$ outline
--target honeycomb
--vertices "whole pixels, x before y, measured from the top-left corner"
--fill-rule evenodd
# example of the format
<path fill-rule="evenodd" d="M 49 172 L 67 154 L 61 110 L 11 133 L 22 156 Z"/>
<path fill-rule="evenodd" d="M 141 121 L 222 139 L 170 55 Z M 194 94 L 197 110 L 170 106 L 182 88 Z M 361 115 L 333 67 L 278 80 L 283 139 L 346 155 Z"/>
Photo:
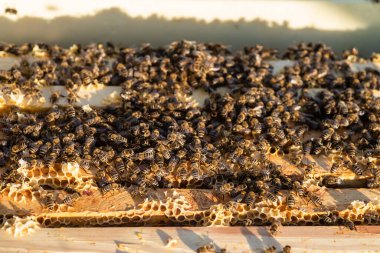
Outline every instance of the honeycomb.
<path fill-rule="evenodd" d="M 40 228 L 40 224 L 35 220 L 35 217 L 27 217 L 21 218 L 16 216 L 16 217 L 11 218 L 3 220 L 2 229 L 6 231 L 7 233 L 16 237 L 20 237 L 31 234 L 36 231 L 35 230 Z"/>
<path fill-rule="evenodd" d="M 251 207 L 244 204 L 239 204 L 225 205 L 221 204 L 213 205 L 202 211 L 190 209 L 190 205 L 185 198 L 174 191 L 172 195 L 167 197 L 163 200 L 146 200 L 137 207 L 126 211 L 107 212 L 103 213 L 99 212 L 84 212 L 78 213 L 62 210 L 59 212 L 46 213 L 34 216 L 32 220 L 36 222 L 42 227 L 89 226 L 142 226 L 146 224 L 153 225 L 164 225 L 199 226 L 211 226 L 262 225 L 269 225 L 276 221 L 280 222 L 284 225 L 316 225 L 323 224 L 323 217 L 329 214 L 329 212 L 311 212 L 299 210 L 288 210 L 285 206 L 271 207 Z M 366 224 L 379 224 L 380 220 L 380 201 L 376 199 L 367 203 L 360 201 L 354 201 L 345 209 L 338 212 L 338 219 L 349 219 L 357 225 Z M 11 223 L 9 221 L 5 227 L 9 228 Z"/>

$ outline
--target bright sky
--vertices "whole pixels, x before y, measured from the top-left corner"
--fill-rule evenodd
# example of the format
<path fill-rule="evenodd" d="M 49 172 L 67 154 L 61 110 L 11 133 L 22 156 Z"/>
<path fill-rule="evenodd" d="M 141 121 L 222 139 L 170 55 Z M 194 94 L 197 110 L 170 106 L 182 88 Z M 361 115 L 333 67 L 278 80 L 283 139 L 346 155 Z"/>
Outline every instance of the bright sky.
<path fill-rule="evenodd" d="M 330 1 L 277 1 L 215 0 L 194 1 L 188 0 L 138 0 L 140 1 L 126 0 L 122 1 L 116 0 L 69 0 L 59 1 L 37 0 L 4 0 L 0 2 L 0 13 L 4 16 L 2 9 L 9 7 L 14 8 L 18 10 L 18 15 L 4 15 L 7 17 L 15 20 L 26 16 L 50 19 L 62 16 L 76 16 L 93 15 L 103 10 L 111 8 L 118 8 L 122 11 L 133 17 L 148 17 L 152 15 L 156 15 L 167 19 L 182 18 L 193 18 L 207 22 L 213 21 L 217 19 L 223 21 L 237 21 L 243 18 L 247 21 L 258 19 L 281 25 L 286 22 L 290 28 L 297 29 L 312 27 L 322 30 L 333 30 L 337 31 L 354 30 L 364 28 L 368 25 L 366 15 L 354 10 L 358 6 L 354 4 L 331 3 Z"/>

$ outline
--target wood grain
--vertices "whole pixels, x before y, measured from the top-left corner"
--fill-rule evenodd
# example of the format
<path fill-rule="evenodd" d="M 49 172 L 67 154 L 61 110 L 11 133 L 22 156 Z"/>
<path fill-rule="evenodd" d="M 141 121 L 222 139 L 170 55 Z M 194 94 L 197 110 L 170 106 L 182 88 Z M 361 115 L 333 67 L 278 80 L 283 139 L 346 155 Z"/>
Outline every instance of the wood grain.
<path fill-rule="evenodd" d="M 206 244 L 213 243 L 218 251 L 223 247 L 229 252 L 262 252 L 266 248 L 275 246 L 279 253 L 286 244 L 292 247 L 292 253 L 315 252 L 378 252 L 380 248 L 380 226 L 363 226 L 358 228 L 358 232 L 353 232 L 341 227 L 283 227 L 275 237 L 271 235 L 266 227 L 228 227 L 218 228 L 208 227 L 204 228 L 196 227 L 185 227 L 181 228 L 171 227 L 159 227 L 153 228 L 149 227 L 129 228 L 75 228 L 41 229 L 29 236 L 21 238 L 15 238 L 0 230 L 0 252 L 40 252 L 48 250 L 48 252 L 139 252 L 193 252 L 199 247 Z M 166 247 L 168 238 L 176 240 L 178 245 L 170 248 Z"/>

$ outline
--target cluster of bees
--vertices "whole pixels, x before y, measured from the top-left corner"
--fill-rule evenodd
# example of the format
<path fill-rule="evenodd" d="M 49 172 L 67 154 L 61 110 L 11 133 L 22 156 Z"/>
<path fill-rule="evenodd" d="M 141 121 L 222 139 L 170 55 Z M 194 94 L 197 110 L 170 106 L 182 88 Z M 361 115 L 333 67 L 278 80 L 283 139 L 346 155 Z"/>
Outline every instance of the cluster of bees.
<path fill-rule="evenodd" d="M 279 59 L 277 51 L 260 46 L 250 47 L 235 53 L 223 45 L 178 41 L 165 48 L 153 48 L 147 43 L 138 48 L 118 48 L 111 44 L 83 47 L 75 45 L 68 49 L 38 44 L 38 48 L 46 54 L 47 59 L 30 63 L 25 60 L 10 70 L 0 72 L 0 82 L 11 84 L 31 97 L 41 96 L 41 87 L 49 85 L 64 85 L 67 89 L 67 106 L 56 105 L 62 94 L 52 94 L 53 107 L 46 111 L 33 112 L 12 108 L 1 116 L 0 129 L 6 137 L 0 142 L 0 163 L 5 169 L 1 176 L 2 188 L 7 184 L 28 181 L 17 172 L 18 161 L 22 158 L 30 167 L 50 167 L 67 162 L 78 162 L 82 168 L 94 174 L 98 188 L 104 193 L 122 187 L 128 187 L 133 194 L 145 195 L 147 188 L 210 188 L 223 198 L 251 205 L 263 200 L 276 204 L 283 189 L 291 190 L 284 198 L 289 209 L 295 207 L 298 197 L 305 198 L 317 206 L 323 205 L 320 198 L 303 186 L 302 178 L 287 177 L 281 166 L 269 160 L 271 155 L 284 157 L 303 171 L 305 179 L 315 171 L 316 164 L 307 159 L 308 155 L 317 156 L 324 155 L 333 161 L 331 168 L 332 176 L 326 178 L 320 183 L 331 187 L 339 186 L 342 180 L 333 174 L 346 167 L 359 176 L 368 171 L 372 176 L 366 185 L 377 189 L 380 185 L 380 170 L 378 164 L 380 153 L 380 99 L 374 95 L 374 90 L 380 90 L 380 77 L 378 71 L 371 69 L 354 72 L 343 58 L 357 57 L 357 50 L 346 51 L 342 59 L 325 45 L 301 43 L 288 49 L 282 57 L 296 62 L 276 75 L 267 60 Z M 122 87 L 121 93 L 122 105 L 88 109 L 76 106 L 78 88 L 98 83 Z M 35 45 L 25 44 L 20 46 L 1 45 L 0 50 L 19 56 L 35 52 Z M 203 107 L 194 104 L 190 98 L 194 90 L 200 88 L 210 94 Z M 226 93 L 219 92 L 220 86 L 228 89 Z M 1 92 L 12 94 L 12 88 Z M 331 217 L 326 215 L 326 223 L 330 223 Z"/>

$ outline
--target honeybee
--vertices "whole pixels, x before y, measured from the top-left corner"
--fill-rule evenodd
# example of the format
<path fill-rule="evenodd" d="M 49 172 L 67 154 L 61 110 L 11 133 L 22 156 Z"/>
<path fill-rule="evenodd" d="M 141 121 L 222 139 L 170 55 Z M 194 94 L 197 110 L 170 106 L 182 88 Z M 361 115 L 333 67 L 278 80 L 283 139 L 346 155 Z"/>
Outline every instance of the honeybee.
<path fill-rule="evenodd" d="M 79 198 L 80 198 L 81 195 L 77 192 L 73 192 L 75 193 L 70 194 L 63 199 L 63 203 L 67 205 L 72 206 L 75 201 Z"/>
<path fill-rule="evenodd" d="M 76 138 L 75 134 L 71 133 L 69 133 L 62 138 L 62 142 L 65 144 L 68 144 L 74 141 Z"/>
<path fill-rule="evenodd" d="M 254 181 L 253 187 L 254 191 L 260 194 L 264 194 L 269 188 L 268 183 L 267 185 L 264 181 L 260 180 L 255 180 L 257 181 Z"/>
<path fill-rule="evenodd" d="M 245 196 L 245 197 L 244 201 L 247 205 L 252 207 L 256 201 L 257 197 L 256 193 L 252 191 L 249 191 Z"/>
<path fill-rule="evenodd" d="M 55 163 L 57 158 L 57 154 L 55 153 L 50 153 L 45 159 L 45 166 L 49 168 L 52 168 L 54 164 Z"/>
<path fill-rule="evenodd" d="M 44 166 L 44 162 L 42 160 L 38 159 L 31 159 L 29 163 L 30 169 L 31 170 L 39 168 L 42 168 Z"/>
<path fill-rule="evenodd" d="M 323 204 L 319 196 L 316 195 L 311 192 L 307 192 L 307 196 L 310 202 L 311 201 L 315 206 L 319 207 L 323 206 Z"/>
<path fill-rule="evenodd" d="M 230 153 L 228 158 L 233 162 L 236 162 L 238 158 L 242 156 L 244 151 L 242 148 L 238 147 L 231 153 Z"/>
<path fill-rule="evenodd" d="M 12 79 L 12 75 L 11 71 L 5 70 L 0 70 L 0 77 L 1 79 L 10 80 Z M 10 8 L 5 9 L 7 10 Z"/>
<path fill-rule="evenodd" d="M 290 139 L 293 143 L 294 145 L 298 147 L 302 147 L 302 142 L 299 136 L 295 135 L 292 135 L 291 134 Z"/>
<path fill-rule="evenodd" d="M 48 193 L 44 199 L 44 204 L 49 210 L 53 210 L 54 209 L 56 204 L 55 203 L 55 199 L 52 193 Z"/>
<path fill-rule="evenodd" d="M 275 246 L 271 246 L 266 248 L 263 250 L 263 253 L 276 253 L 277 251 L 276 247 Z"/>
<path fill-rule="evenodd" d="M 177 170 L 177 174 L 180 179 L 182 180 L 186 180 L 188 176 L 187 166 L 186 163 L 182 163 L 182 161 Z"/>
<path fill-rule="evenodd" d="M 261 195 L 266 199 L 267 203 L 268 202 L 272 204 L 275 204 L 276 205 L 278 201 L 278 197 L 273 193 L 269 191 L 265 191 L 267 192 L 263 192 L 265 193 Z"/>
<path fill-rule="evenodd" d="M 6 158 L 4 152 L 0 151 L 0 166 L 5 166 L 6 162 Z"/>
<path fill-rule="evenodd" d="M 301 197 L 306 195 L 305 189 L 303 187 L 299 181 L 294 181 L 293 186 L 293 188 L 298 195 L 298 196 L 302 196 Z"/>
<path fill-rule="evenodd" d="M 35 126 L 33 125 L 28 125 L 23 129 L 23 133 L 26 135 L 33 133 L 33 132 L 35 128 Z"/>
<path fill-rule="evenodd" d="M 54 111 L 52 111 L 45 116 L 45 121 L 50 123 L 51 122 L 55 121 L 55 120 L 59 119 L 60 115 L 60 111 L 56 110 Z"/>
<path fill-rule="evenodd" d="M 60 91 L 56 91 L 52 93 L 50 97 L 50 102 L 53 104 L 57 104 L 60 98 L 60 97 L 64 97 L 62 96 Z"/>
<path fill-rule="evenodd" d="M 192 168 L 191 173 L 190 171 L 190 175 L 194 180 L 198 181 L 201 180 L 202 176 L 202 172 L 199 167 L 199 166 L 196 168 Z"/>
<path fill-rule="evenodd" d="M 84 142 L 83 149 L 83 153 L 85 154 L 89 154 L 91 149 L 95 142 L 95 140 L 94 136 L 87 136 Z"/>
<path fill-rule="evenodd" d="M 61 153 L 61 149 L 60 138 L 57 137 L 53 139 L 52 142 L 52 153 L 56 153 L 54 154 L 59 155 Z"/>
<path fill-rule="evenodd" d="M 305 155 L 310 154 L 313 147 L 313 143 L 312 140 L 309 140 L 305 142 L 303 146 L 303 154 Z"/>
<path fill-rule="evenodd" d="M 363 171 L 361 167 L 360 167 L 358 163 L 352 163 L 351 166 L 352 171 L 357 175 L 359 176 L 363 175 Z"/>
<path fill-rule="evenodd" d="M 67 94 L 68 92 L 66 99 L 67 97 L 67 102 L 70 104 L 74 104 L 78 102 L 79 100 L 79 96 L 78 96 L 76 91 L 72 89 L 67 89 Z"/>
<path fill-rule="evenodd" d="M 217 190 L 223 197 L 230 196 L 234 188 L 234 185 L 231 183 L 225 183 L 221 185 Z"/>
<path fill-rule="evenodd" d="M 270 145 L 268 141 L 265 139 L 261 140 L 257 145 L 257 150 L 265 153 L 270 149 Z"/>
<path fill-rule="evenodd" d="M 380 220 L 380 215 L 375 211 L 367 211 L 364 215 L 364 221 L 368 224 L 378 224 L 378 223 Z"/>
<path fill-rule="evenodd" d="M 353 221 L 352 223 L 352 221 L 348 219 L 344 219 L 342 223 L 344 226 L 351 230 L 353 230 L 357 231 L 357 229 L 354 223 Z"/>
<path fill-rule="evenodd" d="M 83 137 L 85 133 L 83 127 L 81 119 L 77 117 L 74 117 L 68 122 L 67 123 L 64 127 L 65 130 L 68 130 L 75 129 L 75 132 L 76 136 L 78 139 Z"/>
<path fill-rule="evenodd" d="M 94 125 L 102 122 L 102 118 L 100 116 L 94 115 L 94 116 L 88 119 L 87 119 L 85 123 L 89 126 L 93 126 Z"/>
<path fill-rule="evenodd" d="M 327 148 L 325 146 L 317 145 L 315 146 L 314 146 L 313 150 L 313 154 L 318 155 L 316 156 L 320 156 L 323 152 L 326 152 Z"/>
<path fill-rule="evenodd" d="M 84 155 L 83 159 L 80 159 L 80 164 L 81 168 L 82 168 L 87 171 L 89 171 L 92 158 L 90 155 Z"/>
<path fill-rule="evenodd" d="M 337 157 L 339 158 L 334 159 L 334 161 L 332 165 L 331 164 L 330 172 L 332 173 L 336 173 L 341 166 L 342 164 L 343 166 L 343 158 L 340 156 Z"/>
<path fill-rule="evenodd" d="M 153 141 L 156 141 L 162 139 L 162 137 L 158 129 L 154 129 L 150 132 L 150 136 Z"/>
<path fill-rule="evenodd" d="M 262 180 L 265 182 L 267 182 L 271 180 L 271 171 L 270 171 L 266 169 L 265 169 L 261 171 Z"/>
<path fill-rule="evenodd" d="M 127 145 L 128 141 L 128 139 L 127 138 L 122 136 L 119 134 L 113 133 L 109 133 L 108 136 L 109 140 L 115 142 L 119 144 Z"/>
<path fill-rule="evenodd" d="M 326 225 L 334 223 L 333 222 L 333 221 L 328 215 L 324 215 L 323 214 L 322 219 L 323 224 L 327 224 Z"/>
<path fill-rule="evenodd" d="M 376 178 L 371 178 L 367 179 L 367 180 L 366 184 L 368 188 L 380 188 L 380 180 Z"/>
<path fill-rule="evenodd" d="M 163 157 L 167 160 L 169 160 L 171 158 L 171 154 L 167 146 L 162 144 L 161 143 L 158 147 L 158 149 L 161 153 Z"/>
<path fill-rule="evenodd" d="M 292 191 L 287 195 L 286 200 L 287 205 L 289 208 L 293 208 L 296 204 L 296 197 L 294 192 Z"/>
<path fill-rule="evenodd" d="M 215 244 L 207 244 L 202 246 L 198 248 L 197 248 L 196 252 L 199 253 L 216 253 L 216 249 L 214 245 Z"/>
<path fill-rule="evenodd" d="M 351 142 L 351 143 L 348 144 L 345 149 L 346 149 L 347 154 L 351 157 L 354 157 L 356 154 L 357 150 L 355 144 Z"/>
<path fill-rule="evenodd" d="M 74 142 L 70 142 L 72 143 L 67 143 L 64 148 L 63 151 L 65 154 L 70 155 L 74 154 L 76 149 L 76 146 Z"/>
<path fill-rule="evenodd" d="M 26 149 L 27 148 L 27 144 L 25 140 L 22 140 L 20 141 L 16 144 L 12 146 L 11 151 L 12 149 L 12 153 L 18 153 Z"/>
<path fill-rule="evenodd" d="M 328 212 L 327 214 L 322 216 L 322 220 L 323 224 L 329 225 L 332 224 L 336 223 L 336 222 L 338 218 L 336 214 Z"/>
<path fill-rule="evenodd" d="M 123 149 L 120 155 L 121 155 L 121 156 L 125 161 L 125 159 L 129 159 L 135 156 L 134 150 L 132 149 Z"/>
<path fill-rule="evenodd" d="M 329 140 L 334 133 L 335 132 L 333 128 L 329 128 L 323 131 L 322 132 L 321 138 L 326 141 L 327 140 Z"/>
<path fill-rule="evenodd" d="M 273 187 L 272 191 L 276 194 L 282 189 L 282 183 L 280 178 L 274 178 L 272 182 Z"/>
<path fill-rule="evenodd" d="M 269 228 L 269 232 L 273 235 L 277 235 L 281 230 L 282 225 L 280 221 L 276 220 L 278 221 L 275 221 L 271 224 Z"/>
<path fill-rule="evenodd" d="M 154 156 L 155 152 L 154 148 L 150 148 L 142 152 L 138 153 L 136 158 L 139 160 L 154 160 Z"/>
<path fill-rule="evenodd" d="M 113 166 L 106 166 L 106 171 L 108 174 L 111 180 L 109 181 L 114 182 L 115 182 L 119 180 L 119 174 L 116 170 L 111 167 Z"/>
<path fill-rule="evenodd" d="M 39 140 L 35 142 L 34 142 L 29 145 L 29 149 L 28 150 L 30 154 L 34 154 L 38 151 L 40 147 L 43 143 L 43 141 Z"/>
<path fill-rule="evenodd" d="M 291 246 L 287 245 L 283 247 L 282 253 L 291 253 Z"/>
<path fill-rule="evenodd" d="M 67 111 L 65 112 L 68 118 L 71 119 L 75 118 L 76 117 L 76 113 L 75 108 L 71 105 L 67 105 L 69 106 L 66 106 L 65 110 Z"/>
<path fill-rule="evenodd" d="M 275 132 L 276 139 L 277 138 L 281 140 L 285 139 L 285 132 L 283 130 L 279 129 L 278 128 Z"/>
<path fill-rule="evenodd" d="M 121 157 L 117 157 L 115 160 L 115 167 L 119 174 L 120 172 L 120 174 L 124 173 L 125 169 L 125 165 L 123 159 Z"/>
<path fill-rule="evenodd" d="M 367 168 L 372 174 L 376 179 L 380 179 L 380 170 L 374 162 L 370 162 L 367 164 Z"/>
<path fill-rule="evenodd" d="M 130 129 L 133 136 L 138 136 L 140 133 L 140 126 L 138 125 L 134 126 L 133 125 Z"/>
<path fill-rule="evenodd" d="M 109 183 L 105 184 L 101 186 L 99 186 L 100 188 L 100 190 L 103 195 L 111 191 L 116 190 L 120 188 L 119 184 L 115 183 Z"/>
<path fill-rule="evenodd" d="M 322 184 L 328 187 L 337 187 L 341 185 L 343 183 L 341 178 L 334 176 L 328 176 L 324 177 L 324 178 L 322 182 Z"/>
<path fill-rule="evenodd" d="M 305 174 L 308 175 L 313 173 L 314 172 L 317 165 L 316 162 L 311 162 L 307 164 L 305 170 Z"/>
<path fill-rule="evenodd" d="M 168 165 L 168 169 L 169 171 L 173 171 L 177 166 L 180 160 L 177 156 L 172 156 L 169 161 Z"/>

